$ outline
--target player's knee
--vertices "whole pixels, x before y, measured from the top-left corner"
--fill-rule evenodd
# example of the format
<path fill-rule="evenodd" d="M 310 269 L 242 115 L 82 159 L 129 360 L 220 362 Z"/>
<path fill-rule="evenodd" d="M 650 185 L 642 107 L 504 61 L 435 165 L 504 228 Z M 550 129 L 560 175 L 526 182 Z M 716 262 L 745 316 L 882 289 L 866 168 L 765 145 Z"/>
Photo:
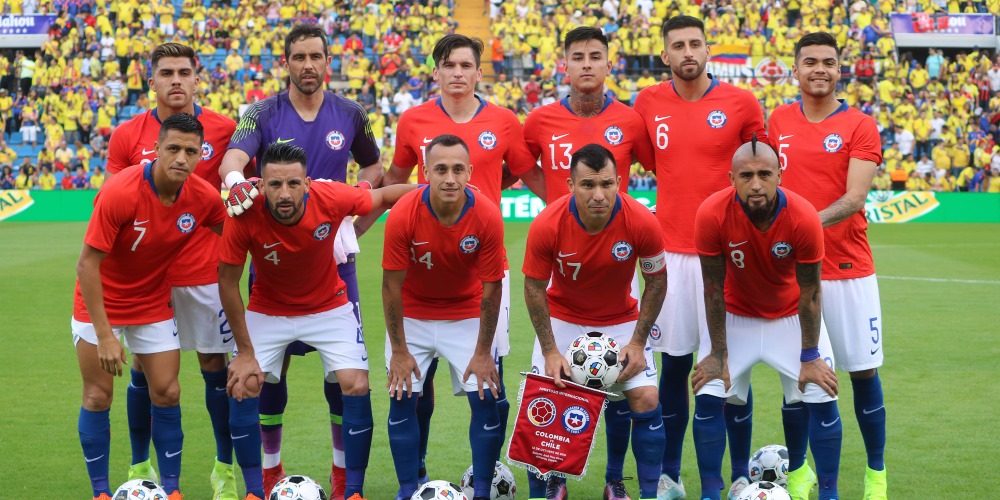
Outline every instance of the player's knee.
<path fill-rule="evenodd" d="M 341 388 L 344 395 L 353 396 L 359 396 L 367 394 L 369 391 L 369 383 L 367 373 L 351 377 L 339 377 Z"/>
<path fill-rule="evenodd" d="M 871 378 L 875 376 L 878 370 L 875 369 L 866 370 L 850 372 L 851 379 L 858 380 L 862 380 Z"/>
<path fill-rule="evenodd" d="M 199 352 L 197 355 L 200 366 L 203 371 L 210 372 L 218 372 L 226 369 L 227 365 L 226 355 L 223 353 L 203 353 Z"/>
<path fill-rule="evenodd" d="M 626 392 L 626 396 L 628 400 L 630 409 L 636 413 L 641 413 L 650 411 L 655 409 L 659 404 L 658 392 L 654 386 L 646 386 L 636 388 Z"/>
<path fill-rule="evenodd" d="M 95 385 L 85 385 L 83 390 L 82 405 L 86 410 L 93 411 L 103 411 L 109 409 L 113 399 L 113 395 L 111 387 L 103 387 Z"/>
<path fill-rule="evenodd" d="M 156 406 L 165 407 L 175 406 L 179 404 L 180 398 L 180 387 L 178 381 L 174 380 L 160 387 L 156 387 L 150 386 L 149 396 L 152 404 Z"/>

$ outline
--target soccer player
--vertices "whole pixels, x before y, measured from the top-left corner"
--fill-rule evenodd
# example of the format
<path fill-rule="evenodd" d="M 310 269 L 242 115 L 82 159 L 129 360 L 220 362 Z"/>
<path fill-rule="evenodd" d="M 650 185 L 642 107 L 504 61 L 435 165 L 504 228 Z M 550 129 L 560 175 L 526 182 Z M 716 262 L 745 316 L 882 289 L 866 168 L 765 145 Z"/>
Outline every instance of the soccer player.
<path fill-rule="evenodd" d="M 633 453 L 636 459 L 641 499 L 655 499 L 664 443 L 656 385 L 656 369 L 647 340 L 666 293 L 667 279 L 662 241 L 655 217 L 648 209 L 630 197 L 619 193 L 620 178 L 612 152 L 598 144 L 588 144 L 572 155 L 570 165 L 569 194 L 548 205 L 530 225 L 524 262 L 526 305 L 537 336 L 532 359 L 532 371 L 554 377 L 556 386 L 565 387 L 560 378 L 569 374 L 569 366 L 562 353 L 577 336 L 596 330 L 618 339 L 622 346 L 620 355 L 625 367 L 612 391 L 623 391 L 631 411 Z M 568 497 L 565 481 L 551 478 L 547 484 L 529 473 L 529 498 L 564 499 Z M 616 479 L 610 470 L 603 498 L 616 500 L 629 498 L 618 470 Z M 641 265 L 645 286 L 641 307 L 630 293 L 637 260 Z"/>
<path fill-rule="evenodd" d="M 680 475 L 683 442 L 689 414 L 688 375 L 691 370 L 694 350 L 707 351 L 709 346 L 698 344 L 708 330 L 704 322 L 703 284 L 694 241 L 693 220 L 698 207 L 709 195 L 725 187 L 733 153 L 755 133 L 764 138 L 763 113 L 755 97 L 749 92 L 720 81 L 704 70 L 710 54 L 702 21 L 690 16 L 674 16 L 661 27 L 665 45 L 660 58 L 671 68 L 672 80 L 641 90 L 633 107 L 643 117 L 656 157 L 654 171 L 658 179 L 656 211 L 664 239 L 670 284 L 665 302 L 650 339 L 653 350 L 661 352 L 660 402 L 663 406 L 663 422 L 667 443 L 663 459 L 659 490 L 661 500 L 682 499 L 685 494 Z M 731 499 L 747 484 L 751 431 L 752 397 L 744 404 L 725 405 L 732 469 Z"/>
<path fill-rule="evenodd" d="M 210 478 L 216 497 L 231 500 L 237 498 L 233 461 L 233 443 L 229 426 L 229 401 L 225 391 L 227 354 L 233 350 L 233 340 L 218 297 L 217 274 L 219 236 L 204 227 L 197 230 L 168 272 L 181 350 L 196 350 L 205 386 L 205 399 L 216 440 L 216 461 Z M 217 187 L 221 185 L 218 168 L 236 125 L 231 119 L 195 104 L 194 97 L 198 83 L 195 53 L 190 47 L 176 43 L 164 43 L 152 52 L 153 75 L 149 83 L 156 93 L 156 107 L 118 126 L 110 138 L 107 171 L 110 177 L 133 165 L 143 165 L 156 158 L 155 144 L 158 139 L 162 121 L 177 113 L 190 113 L 201 123 L 205 131 L 201 155 L 193 174 Z M 148 385 L 141 362 L 133 355 L 131 379 L 127 392 L 127 402 L 132 455 L 129 479 L 144 478 L 157 480 L 149 460 L 151 407 Z M 236 443 L 237 453 L 246 455 L 244 463 L 255 455 L 259 464 L 259 448 L 250 448 L 243 443 Z"/>
<path fill-rule="evenodd" d="M 317 25 L 301 24 L 293 27 L 285 37 L 284 62 L 291 84 L 288 90 L 252 105 L 242 117 L 220 167 L 220 175 L 231 188 L 230 200 L 226 201 L 232 215 L 239 215 L 253 203 L 257 189 L 244 179 L 241 171 L 250 158 L 261 158 L 266 147 L 273 142 L 294 144 L 304 148 L 308 155 L 307 174 L 314 179 L 346 180 L 347 165 L 351 156 L 362 167 L 358 176 L 360 185 L 371 188 L 380 186 L 382 171 L 379 153 L 365 110 L 357 103 L 322 89 L 325 69 L 331 62 L 325 33 Z M 284 375 L 264 385 L 260 398 L 264 456 L 265 490 L 285 476 L 281 461 L 282 418 L 287 401 L 287 381 Z M 344 447 L 340 440 L 343 405 L 340 387 L 335 382 L 325 381 L 324 391 L 329 407 L 333 453 L 331 472 L 331 497 L 341 498 L 344 490 Z M 348 254 L 344 263 L 339 263 L 338 274 L 347 285 L 347 294 L 360 324 L 361 313 L 354 254 Z M 290 345 L 289 354 L 303 355 L 315 349 L 300 342 Z M 291 358 L 287 356 L 281 372 L 285 374 Z M 335 231 L 342 227 L 338 220 Z"/>
<path fill-rule="evenodd" d="M 882 389 L 877 369 L 883 363 L 880 298 L 873 260 L 866 233 L 865 199 L 876 169 L 882 160 L 880 137 L 875 120 L 834 97 L 840 52 L 834 37 L 824 32 L 805 34 L 796 45 L 793 71 L 801 89 L 801 101 L 775 108 L 769 122 L 770 138 L 781 159 L 785 186 L 800 193 L 817 208 L 824 228 L 826 254 L 822 268 L 823 316 L 839 367 L 850 373 L 854 395 L 854 408 L 867 453 L 864 499 L 886 499 L 886 473 L 883 459 L 886 437 L 886 416 Z M 786 405 L 783 415 L 790 462 L 789 490 L 793 498 L 804 498 L 816 481 L 815 475 L 805 462 L 806 434 L 813 421 L 800 406 Z M 820 472 L 820 489 L 829 488 Z"/>
<path fill-rule="evenodd" d="M 416 165 L 420 183 L 425 183 L 426 147 L 435 137 L 445 134 L 455 135 L 469 145 L 471 162 L 475 167 L 468 182 L 477 187 L 484 198 L 499 207 L 501 203 L 501 190 L 518 176 L 537 194 L 542 194 L 544 189 L 540 171 L 535 168 L 535 161 L 525 145 L 521 124 L 514 113 L 507 109 L 490 103 L 475 94 L 475 86 L 482 78 L 481 60 L 483 45 L 481 41 L 461 34 L 449 34 L 438 40 L 431 53 L 436 64 L 432 75 L 441 87 L 441 96 L 404 111 L 398 122 L 395 154 L 384 180 L 385 185 L 406 183 Z M 437 365 L 434 361 L 424 379 L 423 394 L 418 404 L 418 415 L 421 433 L 421 460 L 419 476 L 426 482 L 427 474 L 424 464 L 430 420 L 433 410 L 433 375 Z M 502 358 L 510 352 L 509 336 L 510 279 L 505 260 L 500 317 L 495 338 L 502 380 Z M 503 383 L 498 400 L 502 429 L 506 430 L 509 407 Z M 378 217 L 374 213 L 358 221 L 363 230 L 368 228 Z"/>
<path fill-rule="evenodd" d="M 748 398 L 751 367 L 761 361 L 779 371 L 787 403 L 803 402 L 810 412 L 809 434 L 821 479 L 833 488 L 820 490 L 820 500 L 836 499 L 836 479 L 841 447 L 840 417 L 836 402 L 838 386 L 830 344 L 821 326 L 820 268 L 824 256 L 822 227 L 811 203 L 791 191 L 778 188 L 782 177 L 777 155 L 770 147 L 753 139 L 739 148 L 732 159 L 731 186 L 710 196 L 699 208 L 695 222 L 695 240 L 701 263 L 710 350 L 701 350 L 691 381 L 696 398 L 693 429 L 702 487 L 701 499 L 718 500 L 724 485 L 721 472 L 725 443 L 724 402 Z"/>
<path fill-rule="evenodd" d="M 472 414 L 468 432 L 473 456 L 474 500 L 489 500 L 495 462 L 504 440 L 497 405 L 499 375 L 493 354 L 493 339 L 499 314 L 502 280 L 504 273 L 503 219 L 498 208 L 482 194 L 466 187 L 473 171 L 467 144 L 455 135 L 440 135 L 427 144 L 424 175 L 429 185 L 408 194 L 395 205 L 386 222 L 383 262 L 383 303 L 387 334 L 385 354 L 390 400 L 388 423 L 389 442 L 400 486 L 397 500 L 408 500 L 418 487 L 420 429 L 417 420 L 417 396 L 423 388 L 423 377 L 436 354 L 447 358 L 453 380 L 461 381 L 455 394 L 466 393 Z"/>
<path fill-rule="evenodd" d="M 608 57 L 608 40 L 598 27 L 578 27 L 565 34 L 564 51 L 567 62 L 567 73 L 571 88 L 569 95 L 557 102 L 534 109 L 525 120 L 524 135 L 529 150 L 534 158 L 540 158 L 545 182 L 545 202 L 551 203 L 568 193 L 567 182 L 572 154 L 585 144 L 602 144 L 613 153 L 618 169 L 618 175 L 627 180 L 635 157 L 649 169 L 653 168 L 652 148 L 641 117 L 632 108 L 604 94 L 604 81 L 611 69 L 612 62 Z M 622 192 L 627 192 L 629 182 L 621 182 Z"/>
<path fill-rule="evenodd" d="M 202 226 L 219 233 L 225 217 L 217 188 L 193 174 L 202 155 L 203 127 L 192 115 L 181 113 L 164 120 L 153 147 L 157 160 L 124 171 L 103 187 L 95 199 L 95 209 L 89 223 L 77 269 L 78 278 L 71 326 L 83 383 L 83 401 L 79 418 L 78 431 L 95 499 L 110 500 L 108 467 L 111 441 L 109 416 L 115 375 L 120 376 L 127 359 L 119 337 L 123 337 L 144 368 L 151 402 L 152 439 L 155 444 L 162 486 L 172 500 L 180 500 L 179 481 L 183 443 L 178 380 L 180 343 L 174 324 L 168 268 Z"/>
<path fill-rule="evenodd" d="M 274 142 L 261 155 L 261 181 L 266 203 L 256 203 L 240 216 L 229 220 L 224 230 L 220 252 L 219 283 L 220 296 L 234 335 L 249 335 L 252 345 L 239 348 L 235 360 L 255 358 L 261 372 L 273 383 L 281 379 L 286 347 L 296 339 L 314 347 L 321 356 L 326 381 L 338 380 L 343 390 L 343 416 L 342 439 L 345 455 L 345 498 L 361 500 L 365 471 L 370 453 L 373 424 L 369 391 L 367 354 L 360 323 L 346 293 L 346 286 L 337 273 L 331 237 L 335 237 L 337 225 L 347 216 L 367 213 L 374 206 L 390 205 L 415 186 L 402 186 L 373 190 L 350 187 L 338 182 L 311 181 L 306 175 L 308 162 L 305 150 L 292 144 Z M 240 421 L 257 422 L 255 370 L 242 367 L 230 370 L 229 388 L 233 395 L 242 400 L 237 409 Z M 248 311 L 244 312 L 239 286 L 248 251 L 257 265 Z"/>

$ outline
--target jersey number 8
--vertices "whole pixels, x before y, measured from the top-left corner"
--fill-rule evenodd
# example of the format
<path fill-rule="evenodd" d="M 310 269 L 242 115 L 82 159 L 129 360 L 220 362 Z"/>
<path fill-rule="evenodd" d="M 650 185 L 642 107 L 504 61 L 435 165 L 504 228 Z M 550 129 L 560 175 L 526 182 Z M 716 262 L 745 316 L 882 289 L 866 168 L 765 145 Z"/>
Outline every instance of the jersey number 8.
<path fill-rule="evenodd" d="M 743 251 L 739 250 L 735 250 L 731 252 L 731 257 L 732 261 L 738 268 L 743 269 L 745 266 L 744 259 L 744 255 Z"/>

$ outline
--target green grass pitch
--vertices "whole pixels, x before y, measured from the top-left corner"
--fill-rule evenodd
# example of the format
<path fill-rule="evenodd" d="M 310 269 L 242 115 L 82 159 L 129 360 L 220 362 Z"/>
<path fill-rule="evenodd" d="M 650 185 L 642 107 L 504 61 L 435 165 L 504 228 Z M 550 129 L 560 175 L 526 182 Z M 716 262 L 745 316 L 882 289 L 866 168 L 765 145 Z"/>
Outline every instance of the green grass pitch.
<path fill-rule="evenodd" d="M 891 499 L 916 498 L 928 493 L 951 498 L 989 498 L 997 495 L 996 479 L 1000 474 L 1000 435 L 997 423 L 1000 395 L 997 330 L 1000 288 L 1000 233 L 996 225 L 948 224 L 875 225 L 869 230 L 879 271 L 887 363 L 882 371 L 888 414 L 887 462 Z M 3 343 L 0 353 L 0 498 L 89 498 L 89 487 L 76 430 L 81 384 L 69 330 L 76 262 L 85 228 L 83 223 L 0 223 L 0 321 Z M 384 334 L 380 296 L 381 225 L 363 238 L 359 269 L 366 336 L 369 348 L 376 429 L 365 495 L 372 500 L 392 499 L 397 489 L 384 422 L 387 414 L 383 353 Z M 310 475 L 326 486 L 330 460 L 329 423 L 321 386 L 321 367 L 317 356 L 295 358 L 289 377 L 290 400 L 285 418 L 283 459 L 287 472 Z M 201 500 L 212 496 L 208 481 L 215 446 L 203 401 L 203 385 L 193 353 L 184 354 L 181 370 L 183 420 L 186 436 L 182 487 L 188 499 Z M 432 427 L 428 467 L 431 478 L 458 481 L 471 460 L 467 437 L 468 407 L 464 398 L 447 397 L 447 378 L 438 378 L 439 395 Z M 516 372 L 528 369 L 533 333 L 522 302 L 520 268 L 528 225 L 508 224 L 507 240 L 513 273 L 511 325 L 513 352 L 506 360 L 506 380 L 513 404 L 520 378 Z M 845 435 L 839 488 L 843 499 L 861 499 L 865 460 L 863 447 L 854 416 L 849 378 L 840 374 Z M 754 447 L 783 442 L 780 420 L 780 389 L 775 371 L 759 366 L 755 372 Z M 124 400 L 127 377 L 116 381 L 117 398 L 112 413 L 111 483 L 123 483 L 130 456 Z M 592 454 L 588 477 L 569 486 L 575 498 L 601 498 L 605 447 L 600 441 Z M 688 431 L 683 474 L 691 498 L 700 490 L 694 451 Z M 522 498 L 528 498 L 525 472 L 515 470 Z M 634 460 L 626 460 L 626 475 L 634 476 Z M 634 495 L 638 493 L 635 480 L 626 482 Z"/>

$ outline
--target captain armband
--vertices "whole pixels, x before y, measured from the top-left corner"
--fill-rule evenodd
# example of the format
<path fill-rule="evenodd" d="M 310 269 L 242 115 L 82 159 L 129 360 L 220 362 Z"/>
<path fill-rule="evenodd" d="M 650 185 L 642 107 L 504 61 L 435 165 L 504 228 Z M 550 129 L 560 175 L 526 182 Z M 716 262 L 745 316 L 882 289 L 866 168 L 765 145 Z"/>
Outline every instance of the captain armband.
<path fill-rule="evenodd" d="M 648 275 L 657 274 L 664 271 L 666 267 L 665 252 L 662 252 L 652 257 L 638 259 L 639 260 L 641 272 Z"/>

